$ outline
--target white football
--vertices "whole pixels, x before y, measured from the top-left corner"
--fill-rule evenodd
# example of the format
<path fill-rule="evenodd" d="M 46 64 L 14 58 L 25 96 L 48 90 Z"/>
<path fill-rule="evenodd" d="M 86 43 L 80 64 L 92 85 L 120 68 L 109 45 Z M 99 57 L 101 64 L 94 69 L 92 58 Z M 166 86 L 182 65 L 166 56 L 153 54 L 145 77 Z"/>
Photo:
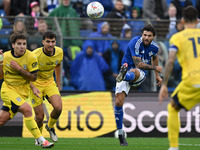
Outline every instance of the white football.
<path fill-rule="evenodd" d="M 90 18 L 95 19 L 102 17 L 104 13 L 104 8 L 102 4 L 96 1 L 94 2 L 92 2 L 87 5 L 87 14 Z"/>

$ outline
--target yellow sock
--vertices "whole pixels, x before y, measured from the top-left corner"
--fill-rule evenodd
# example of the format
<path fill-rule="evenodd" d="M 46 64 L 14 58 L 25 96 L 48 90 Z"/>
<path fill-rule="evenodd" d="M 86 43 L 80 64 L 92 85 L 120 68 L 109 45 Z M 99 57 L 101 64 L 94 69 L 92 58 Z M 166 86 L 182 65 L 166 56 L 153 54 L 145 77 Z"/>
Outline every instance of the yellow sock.
<path fill-rule="evenodd" d="M 50 116 L 48 123 L 48 127 L 51 128 L 53 128 L 55 123 L 57 122 L 57 119 L 54 119 Z"/>
<path fill-rule="evenodd" d="M 170 145 L 170 147 L 178 147 L 179 130 L 180 126 L 180 122 L 179 115 L 177 110 L 170 105 L 172 104 L 168 104 L 168 117 L 167 121 L 168 131 L 168 138 Z"/>
<path fill-rule="evenodd" d="M 42 135 L 43 130 L 43 126 L 39 128 L 39 129 Z"/>
<path fill-rule="evenodd" d="M 30 132 L 31 132 L 35 139 L 36 139 L 42 136 L 42 135 L 35 121 L 33 116 L 25 118 L 24 119 L 26 126 Z"/>

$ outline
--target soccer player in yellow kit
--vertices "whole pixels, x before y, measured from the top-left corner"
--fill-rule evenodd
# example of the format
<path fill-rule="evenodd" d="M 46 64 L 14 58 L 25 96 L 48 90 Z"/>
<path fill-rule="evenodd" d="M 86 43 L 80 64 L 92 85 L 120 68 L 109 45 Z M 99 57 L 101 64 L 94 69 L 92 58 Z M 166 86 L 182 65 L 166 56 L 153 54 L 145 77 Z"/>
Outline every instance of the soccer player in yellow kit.
<path fill-rule="evenodd" d="M 160 104 L 163 100 L 163 99 L 168 97 L 168 92 L 167 85 L 170 75 L 172 71 L 175 59 L 177 58 L 182 68 L 182 80 L 171 95 L 171 101 L 168 105 L 167 110 L 168 108 L 168 117 L 167 121 L 168 131 L 168 138 L 170 146 L 169 150 L 178 150 L 178 143 L 180 123 L 180 119 L 178 114 L 181 108 L 185 109 L 187 111 L 191 109 L 198 103 L 200 103 L 200 45 L 200 29 L 196 28 L 198 21 L 198 12 L 193 6 L 189 6 L 184 9 L 183 14 L 182 22 L 184 25 L 184 30 L 177 33 L 172 36 L 170 40 L 169 57 L 165 69 L 164 80 L 159 93 L 159 98 Z"/>
<path fill-rule="evenodd" d="M 1 89 L 1 98 L 4 102 L 2 107 L 0 111 L 0 126 L 4 125 L 7 121 L 13 118 L 17 112 L 21 112 L 24 116 L 24 119 L 26 126 L 28 129 L 43 148 L 49 148 L 55 145 L 47 141 L 41 134 L 32 114 L 32 109 L 30 105 L 25 101 L 28 97 L 29 92 L 30 88 L 30 81 L 35 81 L 37 78 L 38 64 L 36 56 L 33 53 L 26 49 L 27 43 L 26 36 L 22 34 L 18 33 L 11 34 L 10 40 L 12 44 L 13 49 L 3 54 L 3 50 L 0 50 L 0 55 L 4 55 L 4 59 L 3 62 L 0 62 L 0 77 L 4 79 Z"/>
<path fill-rule="evenodd" d="M 38 73 L 38 77 L 36 81 L 31 83 L 31 87 L 33 92 L 30 94 L 30 98 L 36 115 L 36 121 L 41 132 L 42 134 L 44 116 L 43 101 L 44 96 L 50 103 L 53 107 L 53 110 L 50 115 L 48 122 L 45 127 L 50 134 L 50 137 L 53 142 L 59 141 L 54 129 L 54 125 L 58 119 L 61 113 L 62 109 L 62 102 L 60 94 L 60 83 L 61 67 L 61 63 L 63 59 L 63 50 L 59 47 L 55 46 L 56 42 L 56 35 L 53 31 L 48 31 L 44 33 L 42 42 L 44 46 L 37 49 L 32 52 L 37 56 L 38 62 L 38 66 L 39 70 Z M 53 74 L 55 69 L 56 81 L 56 83 L 55 83 Z M 36 143 L 37 145 L 37 140 Z"/>

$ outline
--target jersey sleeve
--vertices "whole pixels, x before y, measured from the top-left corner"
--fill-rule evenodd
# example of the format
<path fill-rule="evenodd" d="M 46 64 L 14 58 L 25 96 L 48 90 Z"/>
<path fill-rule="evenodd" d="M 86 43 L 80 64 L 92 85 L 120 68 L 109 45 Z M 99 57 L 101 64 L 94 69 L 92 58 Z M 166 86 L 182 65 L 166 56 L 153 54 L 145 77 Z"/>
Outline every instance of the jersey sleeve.
<path fill-rule="evenodd" d="M 141 44 L 136 44 L 135 41 L 131 41 L 130 45 L 129 46 L 131 54 L 131 56 L 141 57 L 141 55 L 139 51 L 140 45 Z"/>
<path fill-rule="evenodd" d="M 59 63 L 60 65 L 63 59 L 63 51 L 64 50 L 60 49 L 60 57 L 58 65 Z"/>
<path fill-rule="evenodd" d="M 178 34 L 174 34 L 171 38 L 169 42 L 170 44 L 170 49 L 168 50 L 173 50 L 178 51 L 179 48 L 180 50 L 180 41 L 179 43 L 180 39 L 179 41 L 180 36 L 179 38 Z"/>

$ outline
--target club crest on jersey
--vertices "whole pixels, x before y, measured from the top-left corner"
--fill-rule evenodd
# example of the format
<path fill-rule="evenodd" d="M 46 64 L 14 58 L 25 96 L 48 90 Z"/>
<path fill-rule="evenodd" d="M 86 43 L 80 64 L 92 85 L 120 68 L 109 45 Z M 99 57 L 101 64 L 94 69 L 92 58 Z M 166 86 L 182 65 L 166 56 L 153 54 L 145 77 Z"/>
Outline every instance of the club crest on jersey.
<path fill-rule="evenodd" d="M 27 64 L 23 65 L 23 67 L 26 71 L 27 68 L 27 65 L 25 65 Z"/>
<path fill-rule="evenodd" d="M 21 102 L 21 100 L 19 96 L 17 99 L 16 97 L 17 101 Z"/>
<path fill-rule="evenodd" d="M 136 49 L 135 52 L 136 55 L 140 54 L 139 53 L 139 49 Z"/>
<path fill-rule="evenodd" d="M 57 65 L 59 61 L 60 60 L 56 60 L 55 63 L 55 65 Z"/>
<path fill-rule="evenodd" d="M 150 53 L 149 51 L 149 56 L 150 58 L 153 54 L 152 50 Z"/>
<path fill-rule="evenodd" d="M 32 104 L 35 104 L 35 100 L 33 99 L 31 100 Z"/>

